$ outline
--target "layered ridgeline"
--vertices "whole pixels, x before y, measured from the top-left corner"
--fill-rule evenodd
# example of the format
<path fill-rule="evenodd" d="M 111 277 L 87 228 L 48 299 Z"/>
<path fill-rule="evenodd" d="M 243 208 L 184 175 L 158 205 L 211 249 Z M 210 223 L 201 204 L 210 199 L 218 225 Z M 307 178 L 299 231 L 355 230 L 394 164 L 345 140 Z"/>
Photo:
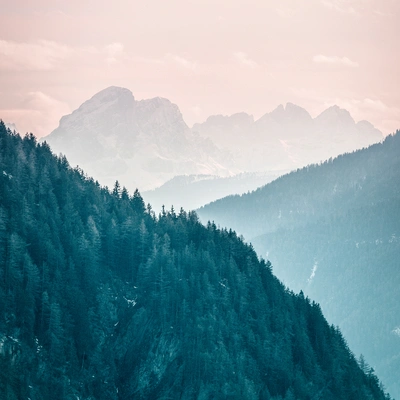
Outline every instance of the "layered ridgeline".
<path fill-rule="evenodd" d="M 333 157 L 343 153 L 366 147 L 382 140 L 382 133 L 366 121 L 355 122 L 348 111 L 337 106 L 332 106 L 313 119 L 306 110 L 289 102 L 285 107 L 281 105 L 271 112 L 267 113 L 257 120 L 245 113 L 240 113 L 229 116 L 218 115 L 209 117 L 204 123 L 194 125 L 192 129 L 203 137 L 211 139 L 219 147 L 228 149 L 232 154 L 237 167 L 247 171 L 261 171 L 290 170 Z"/>
<path fill-rule="evenodd" d="M 274 271 L 293 291 L 301 290 L 320 303 L 323 311 L 329 321 L 339 325 L 354 352 L 364 354 L 374 367 L 390 393 L 396 398 L 400 398 L 400 306 L 398 300 L 400 278 L 400 132 L 388 137 L 384 142 L 354 153 L 344 155 L 319 165 L 313 165 L 282 177 L 250 194 L 229 197 L 211 204 L 199 210 L 199 215 L 204 222 L 210 219 L 223 226 L 231 227 L 251 241 L 258 253 L 269 258 L 274 266 Z"/>
<path fill-rule="evenodd" d="M 266 175 L 265 181 L 260 180 L 259 185 L 269 183 L 269 175 L 284 172 L 380 141 L 383 134 L 366 121 L 356 123 L 347 111 L 336 106 L 330 108 L 314 119 L 303 109 L 290 103 L 266 114 L 257 121 L 251 116 L 243 113 L 230 116 L 211 116 L 203 124 L 197 124 L 191 129 L 186 125 L 177 106 L 166 99 L 158 98 L 136 101 L 129 89 L 110 87 L 96 94 L 71 114 L 63 117 L 58 128 L 44 138 L 55 153 L 65 154 L 72 166 L 79 165 L 84 171 L 104 185 L 112 186 L 116 179 L 132 191 L 138 186 L 141 190 L 154 190 L 170 180 L 166 186 L 149 193 L 149 198 L 167 204 L 176 203 L 177 198 L 168 190 L 173 186 L 185 195 L 179 199 L 185 207 L 192 207 L 196 204 L 188 200 L 191 195 L 198 193 L 197 200 L 212 201 L 223 195 L 240 193 L 255 189 L 253 172 L 259 177 Z M 219 186 L 224 189 L 215 191 L 215 179 L 219 179 Z M 188 178 L 172 179 L 180 175 L 192 175 Z M 228 177 L 241 173 L 233 179 Z M 202 190 L 198 191 L 200 179 Z M 214 176 L 205 180 L 204 176 Z M 209 192 L 209 196 L 201 195 Z"/>
<path fill-rule="evenodd" d="M 327 324 L 318 305 L 301 294 L 295 295 L 284 287 L 272 273 L 270 263 L 258 259 L 253 249 L 232 231 L 217 229 L 214 224 L 200 225 L 195 213 L 164 211 L 157 217 L 145 204 L 137 191 L 131 196 L 117 185 L 111 194 L 77 169 L 71 169 L 66 159 L 54 157 L 46 144 L 37 144 L 33 135 L 23 138 L 6 131 L 4 124 L 0 123 L 0 392 L 6 400 L 23 398 L 40 399 L 172 399 L 387 399 L 373 371 L 363 359 L 356 360 L 338 329 Z"/>

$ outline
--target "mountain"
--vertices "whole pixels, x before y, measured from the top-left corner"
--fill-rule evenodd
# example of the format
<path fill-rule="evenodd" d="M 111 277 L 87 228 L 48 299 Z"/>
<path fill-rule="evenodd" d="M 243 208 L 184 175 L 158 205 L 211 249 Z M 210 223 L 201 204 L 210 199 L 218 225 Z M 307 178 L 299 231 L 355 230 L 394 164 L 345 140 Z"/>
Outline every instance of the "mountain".
<path fill-rule="evenodd" d="M 161 399 L 317 399 L 391 399 L 382 390 L 378 379 L 364 358 L 355 359 L 339 330 L 326 322 L 319 306 L 301 293 L 297 295 L 285 288 L 271 272 L 271 264 L 258 258 L 254 250 L 231 230 L 218 229 L 214 224 L 201 225 L 195 212 L 163 212 L 158 219 L 150 208 L 146 209 L 138 190 L 131 196 L 116 186 L 112 193 L 76 168 L 72 169 L 65 157 L 55 157 L 46 143 L 38 144 L 34 136 L 13 134 L 0 122 L 0 362 L 0 392 L 4 399 Z"/>
<path fill-rule="evenodd" d="M 271 112 L 254 121 L 253 117 L 243 113 L 230 116 L 211 116 L 203 124 L 195 124 L 192 130 L 211 140 L 221 148 L 226 148 L 233 154 L 237 167 L 245 171 L 290 170 L 302 167 L 308 164 L 321 161 L 340 154 L 362 148 L 382 140 L 382 133 L 366 121 L 355 122 L 347 110 L 341 109 L 337 106 L 330 107 L 314 119 L 310 115 L 305 109 L 288 102 L 285 107 L 281 105 Z"/>
<path fill-rule="evenodd" d="M 314 119 L 301 107 L 288 103 L 285 107 L 281 106 L 257 120 L 245 113 L 239 113 L 229 116 L 211 116 L 203 124 L 195 124 L 191 130 L 185 123 L 177 106 L 166 99 L 160 98 L 137 101 L 128 89 L 117 87 L 110 87 L 98 93 L 71 114 L 61 118 L 59 126 L 44 139 L 56 154 L 65 154 L 72 166 L 78 165 L 102 184 L 112 187 L 117 180 L 131 191 L 138 187 L 143 191 L 154 190 L 176 176 L 185 175 L 212 175 L 222 177 L 230 177 L 237 174 L 251 172 L 276 174 L 280 171 L 287 171 L 380 141 L 383 135 L 365 120 L 356 124 L 348 112 L 333 106 Z M 185 196 L 196 189 L 188 184 Z M 206 191 L 214 190 L 212 182 L 208 180 L 211 185 Z"/>
<path fill-rule="evenodd" d="M 399 256 L 400 252 L 400 131 L 380 144 L 290 173 L 251 193 L 240 196 L 231 196 L 212 203 L 197 211 L 202 221 L 213 220 L 219 225 L 231 227 L 251 241 L 259 254 L 270 259 L 275 266 L 274 271 L 283 282 L 295 291 L 302 290 L 321 304 L 322 309 L 327 318 L 342 329 L 353 351 L 363 354 L 373 365 L 391 394 L 396 398 L 400 398 L 400 349 L 398 292 L 400 284 Z"/>
<path fill-rule="evenodd" d="M 149 191 L 141 192 L 146 203 L 151 203 L 155 210 L 161 210 L 163 205 L 169 209 L 172 205 L 177 211 L 182 207 L 188 210 L 192 210 L 210 202 L 229 195 L 251 191 L 270 182 L 285 172 L 260 173 L 244 173 L 235 175 L 231 177 L 221 177 L 213 175 L 185 175 L 177 176 L 168 181 L 158 188 Z"/>
<path fill-rule="evenodd" d="M 228 169 L 229 156 L 214 146 L 212 142 L 192 133 L 184 121 L 178 107 L 167 99 L 159 98 L 137 101 L 128 89 L 116 87 L 110 87 L 98 93 L 71 114 L 61 118 L 59 127 L 44 139 L 56 154 L 61 153 L 66 155 L 73 166 L 77 165 L 102 183 L 112 187 L 117 179 L 133 191 L 137 186 L 143 190 L 157 187 L 177 174 L 215 174 L 229 177 L 235 170 Z"/>

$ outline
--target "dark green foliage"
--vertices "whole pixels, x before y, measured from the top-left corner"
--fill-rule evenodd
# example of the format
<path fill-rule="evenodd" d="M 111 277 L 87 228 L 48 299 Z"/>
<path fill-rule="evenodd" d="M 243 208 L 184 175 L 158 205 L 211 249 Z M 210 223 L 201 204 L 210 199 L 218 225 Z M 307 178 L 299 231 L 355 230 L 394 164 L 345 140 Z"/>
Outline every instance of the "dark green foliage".
<path fill-rule="evenodd" d="M 200 217 L 213 219 L 219 223 L 236 229 L 250 240 L 260 255 L 267 255 L 274 265 L 274 272 L 294 291 L 304 290 L 307 295 L 319 302 L 329 322 L 339 325 L 354 352 L 358 354 L 363 353 L 375 369 L 391 394 L 398 399 L 400 395 L 400 304 L 398 300 L 400 279 L 400 132 L 388 137 L 380 144 L 330 160 L 320 165 L 313 165 L 284 176 L 248 195 L 227 198 L 211 204 L 198 211 Z"/>
<path fill-rule="evenodd" d="M 319 222 L 321 218 L 326 218 L 330 212 L 341 210 L 342 215 L 355 208 L 360 208 L 381 202 L 384 198 L 398 199 L 400 195 L 399 175 L 400 165 L 400 131 L 395 134 L 387 137 L 383 143 L 372 145 L 367 149 L 359 150 L 350 154 L 345 154 L 320 164 L 314 164 L 282 176 L 271 183 L 247 194 L 231 196 L 218 200 L 199 209 L 198 213 L 202 220 L 206 221 L 215 219 L 221 226 L 233 227 L 248 240 L 263 234 L 286 228 L 291 228 L 314 222 Z"/>
<path fill-rule="evenodd" d="M 272 275 L 270 263 L 258 259 L 253 249 L 232 231 L 218 229 L 213 223 L 203 227 L 194 212 L 164 210 L 157 219 L 150 207 L 146 209 L 138 191 L 131 196 L 117 184 L 111 194 L 77 169 L 71 169 L 65 159 L 53 157 L 47 144 L 37 145 L 33 136 L 20 137 L 10 132 L 0 123 L 0 395 L 5 399 L 232 399 L 386 399 L 372 370 L 363 362 L 360 367 L 339 331 L 327 324 L 318 305 L 289 291 Z"/>

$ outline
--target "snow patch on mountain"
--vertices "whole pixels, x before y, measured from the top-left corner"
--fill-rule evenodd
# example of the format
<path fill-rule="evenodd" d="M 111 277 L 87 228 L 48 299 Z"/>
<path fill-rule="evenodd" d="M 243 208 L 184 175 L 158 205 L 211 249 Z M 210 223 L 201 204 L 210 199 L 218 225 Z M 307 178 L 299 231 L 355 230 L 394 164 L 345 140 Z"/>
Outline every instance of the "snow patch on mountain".
<path fill-rule="evenodd" d="M 319 262 L 315 261 L 313 266 L 312 269 L 310 277 L 307 279 L 307 283 L 310 284 L 311 284 L 316 274 L 316 272 L 318 268 L 318 263 Z"/>

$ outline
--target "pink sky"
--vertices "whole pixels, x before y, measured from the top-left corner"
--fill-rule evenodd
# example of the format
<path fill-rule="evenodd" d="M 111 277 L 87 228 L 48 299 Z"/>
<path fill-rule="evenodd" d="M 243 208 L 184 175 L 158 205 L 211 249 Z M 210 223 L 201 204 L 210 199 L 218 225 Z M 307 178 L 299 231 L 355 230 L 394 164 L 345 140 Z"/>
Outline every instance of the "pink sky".
<path fill-rule="evenodd" d="M 55 0 L 15 1 L 1 0 L 0 27 L 0 118 L 16 125 L 21 134 L 30 130 L 40 138 L 55 129 L 62 115 L 69 113 L 97 92 L 111 85 L 126 87 L 132 91 L 137 100 L 159 96 L 168 98 L 179 106 L 187 123 L 201 122 L 211 114 L 229 114 L 244 111 L 259 117 L 282 103 L 292 102 L 306 108 L 314 117 L 329 106 L 336 104 L 350 111 L 355 120 L 368 119 L 386 135 L 400 128 L 400 23 L 400 1 L 396 0 L 166 0 L 118 0 L 112 1 L 86 0 Z"/>

